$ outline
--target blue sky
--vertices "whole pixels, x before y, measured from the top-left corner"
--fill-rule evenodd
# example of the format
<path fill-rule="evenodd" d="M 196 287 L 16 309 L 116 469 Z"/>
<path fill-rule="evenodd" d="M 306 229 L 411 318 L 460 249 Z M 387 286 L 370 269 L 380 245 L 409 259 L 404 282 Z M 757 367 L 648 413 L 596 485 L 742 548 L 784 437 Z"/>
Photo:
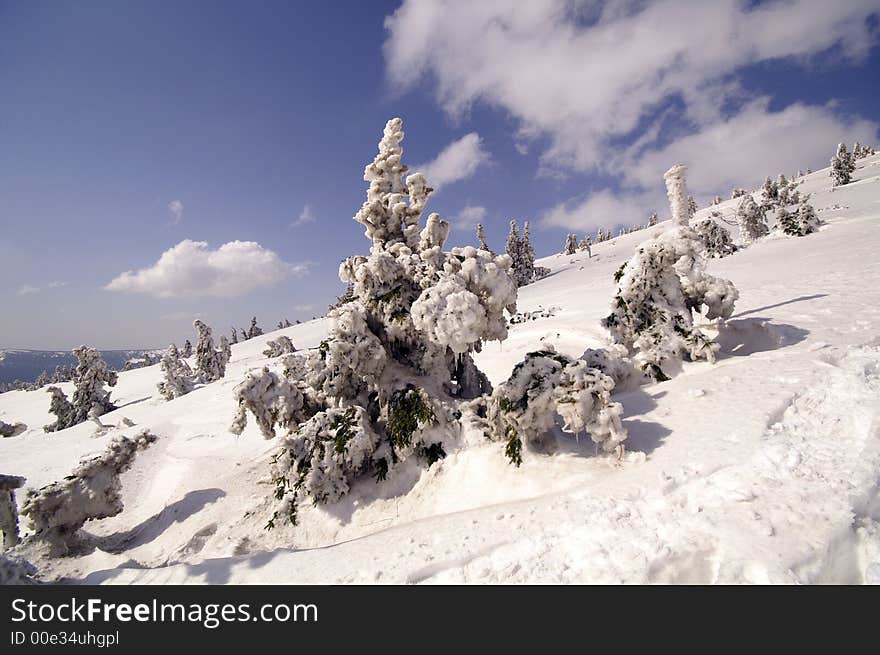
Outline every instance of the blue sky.
<path fill-rule="evenodd" d="M 321 314 L 342 288 L 336 274 L 339 261 L 370 246 L 352 217 L 364 200 L 363 168 L 373 157 L 386 119 L 397 115 L 405 119 L 405 161 L 440 183 L 428 206 L 454 224 L 450 245 L 474 243 L 471 222 L 482 215 L 490 243 L 502 248 L 510 218 L 531 220 L 538 256 L 558 251 L 566 234 L 640 222 L 653 211 L 665 214 L 662 172 L 677 160 L 689 164 L 691 188 L 701 202 L 736 185 L 753 186 L 766 174 L 825 166 L 838 140 L 877 142 L 879 68 L 877 2 L 820 3 L 600 3 L 536 0 L 530 3 L 322 2 L 0 2 L 0 257 L 4 264 L 0 293 L 5 298 L 0 347 L 67 348 L 84 342 L 104 348 L 155 347 L 192 336 L 191 320 L 198 315 L 224 334 L 256 314 L 263 326 Z"/>

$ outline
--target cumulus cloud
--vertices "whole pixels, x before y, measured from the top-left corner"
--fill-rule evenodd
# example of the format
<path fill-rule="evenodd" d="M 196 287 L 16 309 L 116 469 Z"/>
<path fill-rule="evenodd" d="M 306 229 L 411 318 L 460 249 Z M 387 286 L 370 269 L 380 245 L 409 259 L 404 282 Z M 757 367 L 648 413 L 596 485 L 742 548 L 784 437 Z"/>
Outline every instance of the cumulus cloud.
<path fill-rule="evenodd" d="M 171 201 L 168 205 L 168 209 L 172 217 L 172 222 L 176 225 L 181 221 L 184 207 L 182 201 L 176 199 Z"/>
<path fill-rule="evenodd" d="M 489 154 L 482 148 L 482 140 L 476 132 L 472 132 L 446 146 L 435 159 L 414 168 L 413 171 L 422 173 L 431 187 L 438 189 L 443 186 L 470 177 L 479 166 L 489 160 Z"/>
<path fill-rule="evenodd" d="M 236 297 L 257 289 L 271 286 L 292 275 L 300 275 L 307 272 L 306 264 L 290 264 L 281 260 L 277 254 L 255 242 L 233 241 L 222 245 L 214 251 L 210 249 L 207 242 L 198 242 L 187 239 L 182 241 L 162 254 L 157 262 L 150 267 L 136 271 L 127 271 L 119 275 L 106 285 L 105 290 L 142 293 L 162 298 L 207 296 L 222 298 Z"/>
<path fill-rule="evenodd" d="M 814 56 L 836 46 L 843 60 L 861 60 L 876 42 L 878 33 L 867 18 L 878 13 L 876 0 L 827 3 L 814 0 L 792 0 L 755 5 L 737 0 L 586 3 L 558 0 L 475 2 L 467 0 L 432 3 L 407 0 L 385 21 L 387 36 L 384 49 L 388 77 L 401 91 L 429 81 L 441 108 L 456 119 L 478 103 L 502 110 L 516 120 L 515 144 L 522 153 L 529 144 L 540 148 L 541 173 L 625 173 L 637 193 L 662 184 L 662 174 L 675 160 L 688 162 L 696 191 L 704 193 L 752 179 L 759 163 L 761 176 L 817 164 L 820 152 L 824 162 L 837 140 L 860 138 L 876 141 L 877 123 L 844 120 L 827 107 L 796 105 L 773 112 L 765 99 L 751 97 L 737 76 L 745 66 L 783 58 L 809 67 Z M 590 206 L 589 199 L 550 211 L 548 220 L 565 223 L 592 207 L 601 208 L 621 192 L 605 189 Z M 662 123 L 671 113 L 680 130 L 672 144 Z M 724 135 L 731 137 L 735 146 L 725 144 Z M 620 145 L 636 142 L 635 149 Z"/>
<path fill-rule="evenodd" d="M 39 287 L 38 287 L 25 284 L 20 286 L 16 292 L 16 296 L 22 297 L 23 296 L 36 294 L 40 291 Z"/>
<path fill-rule="evenodd" d="M 595 232 L 598 227 L 608 230 L 620 225 L 646 224 L 649 215 L 645 208 L 665 205 L 664 194 L 652 191 L 622 194 L 605 189 L 592 194 L 585 198 L 571 200 L 559 204 L 544 213 L 540 218 L 543 225 L 591 233 Z"/>
<path fill-rule="evenodd" d="M 290 227 L 297 227 L 308 223 L 312 223 L 316 221 L 316 218 L 309 204 L 305 204 L 298 217 L 290 223 Z"/>
<path fill-rule="evenodd" d="M 474 206 L 468 205 L 463 208 L 450 221 L 454 229 L 473 229 L 476 225 L 484 220 L 487 212 L 486 208 L 482 206 Z"/>

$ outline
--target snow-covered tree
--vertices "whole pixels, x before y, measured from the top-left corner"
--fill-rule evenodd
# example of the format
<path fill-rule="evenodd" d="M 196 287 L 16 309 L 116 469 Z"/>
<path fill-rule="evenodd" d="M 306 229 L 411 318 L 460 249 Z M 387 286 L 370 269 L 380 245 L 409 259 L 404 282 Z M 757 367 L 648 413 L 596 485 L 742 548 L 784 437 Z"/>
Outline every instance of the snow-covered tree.
<path fill-rule="evenodd" d="M 572 255 L 576 254 L 577 250 L 578 242 L 576 235 L 571 233 L 567 235 L 563 250 L 563 254 L 568 255 Z"/>
<path fill-rule="evenodd" d="M 241 435 L 247 423 L 247 411 L 252 412 L 263 435 L 267 440 L 276 437 L 275 424 L 284 429 L 293 429 L 301 422 L 306 420 L 307 416 L 303 409 L 306 402 L 303 394 L 296 384 L 264 367 L 259 371 L 249 371 L 247 378 L 235 388 L 234 394 L 238 404 L 238 410 L 230 429 L 232 433 Z"/>
<path fill-rule="evenodd" d="M 739 225 L 742 244 L 749 244 L 761 237 L 767 235 L 769 231 L 766 221 L 765 207 L 754 202 L 751 194 L 744 195 L 737 209 L 736 217 Z"/>
<path fill-rule="evenodd" d="M 233 325 L 231 328 L 231 335 L 230 340 L 229 340 L 231 344 L 236 344 L 239 342 L 237 330 Z"/>
<path fill-rule="evenodd" d="M 606 452 L 614 450 L 626 439 L 626 432 L 621 423 L 622 406 L 610 399 L 615 382 L 611 377 L 581 359 L 573 359 L 549 349 L 528 353 L 522 362 L 515 366 L 510 377 L 495 389 L 489 403 L 488 419 L 494 438 L 505 441 L 505 454 L 511 462 L 518 466 L 522 463 L 523 447 L 538 446 L 549 435 L 557 413 L 563 420 L 562 431 L 572 434 L 588 433 L 596 444 L 600 444 Z"/>
<path fill-rule="evenodd" d="M 249 328 L 247 332 L 247 338 L 250 339 L 264 334 L 261 328 L 257 324 L 257 318 L 254 316 L 251 320 Z"/>
<path fill-rule="evenodd" d="M 221 335 L 220 342 L 220 350 L 224 359 L 224 367 L 231 359 L 232 352 L 231 347 L 229 341 L 225 335 Z"/>
<path fill-rule="evenodd" d="M 676 227 L 687 226 L 691 217 L 689 198 L 687 191 L 685 177 L 687 168 L 682 164 L 676 164 L 664 173 L 664 179 L 672 213 L 672 225 Z"/>
<path fill-rule="evenodd" d="M 6 438 L 18 436 L 28 429 L 26 424 L 18 422 L 11 424 L 6 423 L 0 420 L 0 438 Z"/>
<path fill-rule="evenodd" d="M 778 188 L 777 183 L 767 176 L 762 186 L 761 201 L 761 206 L 766 210 L 777 204 L 778 196 Z"/>
<path fill-rule="evenodd" d="M 289 337 L 282 335 L 273 340 L 267 341 L 267 349 L 263 350 L 263 355 L 268 358 L 272 358 L 295 352 L 296 350 L 293 343 Z"/>
<path fill-rule="evenodd" d="M 197 382 L 208 383 L 221 379 L 225 374 L 226 360 L 224 352 L 215 348 L 211 328 L 197 318 L 193 324 L 199 333 L 196 349 L 196 364 L 195 373 Z"/>
<path fill-rule="evenodd" d="M 476 235 L 481 249 L 494 254 L 492 250 L 489 247 L 485 239 L 484 229 L 482 224 L 478 223 L 476 226 Z"/>
<path fill-rule="evenodd" d="M 48 432 L 61 430 L 98 417 L 117 408 L 110 400 L 110 392 L 104 389 L 104 385 L 115 386 L 118 379 L 117 373 L 108 369 L 100 354 L 96 349 L 80 345 L 71 352 L 77 359 L 73 380 L 75 387 L 72 401 L 68 401 L 64 393 L 57 387 L 52 386 L 47 388 L 47 392 L 51 394 L 50 410 L 56 417 L 56 421 L 43 429 Z"/>
<path fill-rule="evenodd" d="M 17 503 L 15 497 L 15 490 L 23 486 L 27 479 L 19 476 L 0 474 L 0 532 L 2 532 L 4 550 L 11 549 L 19 543 L 19 524 Z"/>
<path fill-rule="evenodd" d="M 749 193 L 746 189 L 738 188 L 733 188 L 731 195 L 731 199 L 735 199 L 743 196 Z"/>
<path fill-rule="evenodd" d="M 398 461 L 415 455 L 428 465 L 440 458 L 459 432 L 462 401 L 491 392 L 489 381 L 474 363 L 471 354 L 480 350 L 484 341 L 505 339 L 508 331 L 504 312 L 515 313 L 516 285 L 511 272 L 511 257 L 469 247 L 443 250 L 450 228 L 436 213 L 429 216 L 423 229 L 420 223 L 430 191 L 421 173 L 406 175 L 408 169 L 402 162 L 402 120 L 396 118 L 387 123 L 377 157 L 365 169 L 364 178 L 369 184 L 367 199 L 355 217 L 372 243 L 369 257 L 351 256 L 339 267 L 342 282 L 353 282 L 355 300 L 328 313 L 328 338 L 316 349 L 287 355 L 285 380 L 275 379 L 265 370 L 236 393 L 245 411 L 239 413 L 231 429 L 241 432 L 248 411 L 265 418 L 261 430 L 271 434 L 276 423 L 286 423 L 287 434 L 275 465 L 279 511 L 293 520 L 297 497 L 308 495 L 316 502 L 333 502 L 358 477 L 370 475 L 381 481 Z M 303 395 L 303 416 L 296 416 L 297 394 Z"/>
<path fill-rule="evenodd" d="M 189 339 L 185 340 L 181 355 L 184 358 L 188 358 L 192 356 L 193 352 L 192 344 Z"/>
<path fill-rule="evenodd" d="M 160 364 L 160 369 L 163 375 L 163 380 L 156 385 L 160 393 L 167 401 L 184 395 L 193 390 L 195 382 L 193 372 L 187 362 L 181 358 L 175 344 L 171 344 L 162 357 Z"/>
<path fill-rule="evenodd" d="M 695 215 L 698 210 L 697 204 L 693 196 L 688 196 L 688 212 L 691 219 Z"/>
<path fill-rule="evenodd" d="M 38 490 L 28 489 L 20 513 L 27 517 L 32 534 L 27 539 L 48 542 L 51 555 L 62 555 L 66 553 L 76 532 L 89 520 L 104 518 L 117 515 L 123 510 L 120 475 L 130 468 L 138 451 L 145 449 L 156 440 L 156 436 L 144 431 L 132 440 L 121 435 L 114 438 L 102 454 L 79 464 L 70 475 Z"/>
<path fill-rule="evenodd" d="M 800 236 L 800 228 L 796 213 L 795 215 L 789 213 L 785 206 L 781 206 L 776 215 L 777 223 L 778 228 L 782 230 L 783 233 L 790 236 Z"/>
<path fill-rule="evenodd" d="M 711 218 L 707 218 L 698 222 L 694 227 L 694 229 L 703 244 L 705 255 L 711 258 L 719 258 L 727 256 L 734 253 L 737 249 L 728 230 Z"/>
<path fill-rule="evenodd" d="M 666 175 L 674 227 L 641 244 L 631 260 L 620 267 L 615 276 L 618 286 L 611 312 L 602 322 L 614 342 L 625 347 L 641 371 L 659 381 L 668 379 L 662 368 L 667 361 L 684 358 L 714 360 L 718 345 L 714 343 L 694 325 L 694 312 L 706 310 L 706 318 L 726 320 L 732 313 L 738 293 L 732 282 L 706 274 L 703 243 L 697 233 L 687 225 L 686 185 L 683 167 L 675 166 Z"/>
<path fill-rule="evenodd" d="M 815 232 L 819 229 L 821 222 L 817 215 L 813 206 L 808 203 L 808 195 L 800 202 L 797 213 L 797 223 L 799 236 L 803 236 Z"/>
<path fill-rule="evenodd" d="M 589 257 L 593 256 L 592 255 L 591 250 L 592 242 L 589 236 L 585 235 L 578 245 L 578 251 L 586 251 Z"/>
<path fill-rule="evenodd" d="M 657 225 L 658 221 L 658 216 L 656 212 L 653 212 L 649 218 L 648 222 L 648 226 L 651 227 Z"/>
<path fill-rule="evenodd" d="M 717 195 L 716 195 L 713 200 L 712 204 L 714 205 L 718 205 L 722 203 L 723 201 L 722 197 Z"/>
<path fill-rule="evenodd" d="M 836 153 L 831 160 L 831 170 L 830 174 L 833 179 L 833 186 L 839 186 L 847 184 L 851 182 L 851 175 L 855 169 L 855 164 L 853 158 L 848 151 L 844 143 L 840 143 Z"/>
<path fill-rule="evenodd" d="M 505 247 L 505 252 L 510 258 L 512 263 L 512 267 L 515 271 L 521 255 L 521 241 L 519 233 L 519 229 L 516 220 L 511 219 L 509 226 L 509 231 Z M 482 249 L 489 251 L 487 247 Z"/>
<path fill-rule="evenodd" d="M 520 271 L 514 267 L 514 272 L 519 280 L 524 280 L 524 284 L 520 284 L 519 287 L 532 282 L 535 278 L 535 264 L 534 266 L 535 255 L 534 250 L 530 241 L 530 226 L 529 221 L 524 221 L 524 226 L 519 248 L 520 260 Z"/>

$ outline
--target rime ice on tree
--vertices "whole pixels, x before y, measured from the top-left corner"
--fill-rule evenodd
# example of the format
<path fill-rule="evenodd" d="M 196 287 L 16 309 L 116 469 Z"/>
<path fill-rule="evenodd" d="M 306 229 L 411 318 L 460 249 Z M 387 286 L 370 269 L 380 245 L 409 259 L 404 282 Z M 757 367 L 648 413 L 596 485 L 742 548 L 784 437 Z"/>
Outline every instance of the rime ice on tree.
<path fill-rule="evenodd" d="M 365 168 L 364 178 L 369 184 L 366 201 L 355 216 L 372 243 L 369 257 L 351 256 L 340 265 L 340 279 L 353 285 L 353 300 L 329 312 L 329 333 L 318 349 L 287 355 L 285 380 L 266 370 L 235 390 L 241 409 L 232 426 L 233 433 L 243 430 L 248 410 L 258 417 L 264 434 L 272 434 L 276 423 L 289 429 L 273 475 L 278 482 L 277 497 L 283 501 L 277 512 L 295 521 L 296 495 L 307 495 L 317 502 L 333 502 L 361 475 L 384 479 L 399 460 L 414 456 L 428 465 L 444 455 L 458 433 L 462 402 L 492 391 L 488 380 L 474 363 L 471 354 L 480 350 L 484 341 L 505 339 L 508 331 L 504 312 L 515 313 L 516 285 L 511 272 L 511 257 L 471 247 L 442 250 L 450 228 L 437 214 L 429 215 L 423 229 L 420 221 L 431 190 L 421 173 L 406 175 L 408 169 L 402 162 L 403 121 L 394 119 L 387 122 L 376 159 Z"/>
<path fill-rule="evenodd" d="M 688 225 L 686 191 L 683 167 L 675 166 L 667 172 L 666 178 L 673 218 L 673 228 L 641 244 L 633 258 L 622 266 L 615 275 L 618 286 L 611 312 L 603 321 L 614 342 L 624 346 L 642 371 L 657 380 L 668 379 L 662 368 L 666 362 L 683 358 L 714 360 L 718 347 L 694 325 L 693 312 L 705 307 L 707 319 L 727 319 L 732 313 L 738 292 L 731 282 L 706 274 L 702 240 Z"/>
<path fill-rule="evenodd" d="M 111 392 L 104 390 L 104 384 L 114 387 L 118 379 L 117 373 L 108 369 L 99 352 L 93 348 L 82 346 L 71 351 L 78 360 L 73 379 L 75 386 L 73 398 L 70 402 L 58 387 L 51 386 L 46 391 L 52 395 L 49 411 L 56 415 L 56 421 L 43 429 L 48 432 L 61 430 L 98 417 L 117 408 L 109 399 Z"/>
<path fill-rule="evenodd" d="M 160 369 L 163 375 L 163 381 L 158 383 L 157 387 L 161 395 L 168 401 L 188 393 L 194 389 L 194 375 L 188 364 L 181 358 L 175 345 L 171 344 L 162 357 L 160 364 Z"/>
<path fill-rule="evenodd" d="M 215 348 L 211 328 L 198 319 L 193 324 L 199 333 L 196 349 L 196 366 L 195 373 L 198 380 L 203 383 L 208 383 L 218 380 L 224 376 L 227 360 L 224 352 Z"/>
<path fill-rule="evenodd" d="M 766 216 L 764 206 L 756 204 L 750 193 L 743 196 L 737 209 L 736 217 L 740 230 L 740 236 L 742 243 L 747 245 L 762 237 L 767 235 L 769 231 L 766 221 Z"/>

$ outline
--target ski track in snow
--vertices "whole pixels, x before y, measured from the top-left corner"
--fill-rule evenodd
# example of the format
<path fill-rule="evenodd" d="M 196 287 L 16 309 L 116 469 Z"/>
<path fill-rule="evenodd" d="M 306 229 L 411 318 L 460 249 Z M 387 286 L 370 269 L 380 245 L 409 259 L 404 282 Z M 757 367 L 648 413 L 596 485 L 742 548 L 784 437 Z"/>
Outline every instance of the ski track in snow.
<path fill-rule="evenodd" d="M 687 363 L 671 381 L 620 394 L 630 435 L 624 460 L 594 456 L 592 441 L 559 436 L 555 454 L 527 453 L 519 470 L 507 464 L 501 447 L 470 428 L 447 449 L 450 455 L 427 471 L 404 463 L 382 485 L 360 481 L 342 501 L 330 507 L 302 507 L 300 526 L 263 530 L 271 508 L 268 460 L 278 446 L 262 438 L 253 423 L 237 438 L 226 431 L 235 411 L 231 390 L 249 370 L 267 363 L 261 353 L 267 341 L 285 333 L 299 348 L 316 346 L 325 332 L 320 319 L 235 345 L 225 379 L 167 403 L 157 395 L 158 366 L 123 373 L 111 396 L 121 409 L 100 418 L 109 430 L 87 423 L 50 435 L 40 429 L 50 421 L 46 391 L 0 394 L 0 418 L 29 424 L 23 436 L 0 440 L 0 472 L 27 476 L 29 486 L 41 486 L 67 475 L 80 458 L 99 452 L 113 435 L 148 428 L 160 438 L 123 477 L 124 513 L 86 525 L 77 555 L 38 563 L 45 578 L 88 583 L 396 583 L 573 582 L 624 583 L 880 583 L 880 257 L 880 177 L 874 175 L 880 156 L 860 160 L 855 183 L 831 191 L 827 169 L 804 176 L 801 187 L 826 223 L 818 233 L 799 239 L 771 236 L 734 255 L 710 262 L 709 272 L 733 280 L 741 294 L 734 316 L 718 337 L 723 349 L 717 364 Z M 555 308 L 553 315 L 514 325 L 506 342 L 487 344 L 475 361 L 496 384 L 526 352 L 550 343 L 569 356 L 603 344 L 599 319 L 606 314 L 614 289 L 612 274 L 640 242 L 666 226 L 660 225 L 593 246 L 594 257 L 553 255 L 536 263 L 553 269 L 551 276 L 520 290 L 519 312 Z M 731 217 L 735 201 L 698 211 L 696 221 L 716 209 Z M 122 416 L 135 421 L 135 428 L 123 427 Z"/>

